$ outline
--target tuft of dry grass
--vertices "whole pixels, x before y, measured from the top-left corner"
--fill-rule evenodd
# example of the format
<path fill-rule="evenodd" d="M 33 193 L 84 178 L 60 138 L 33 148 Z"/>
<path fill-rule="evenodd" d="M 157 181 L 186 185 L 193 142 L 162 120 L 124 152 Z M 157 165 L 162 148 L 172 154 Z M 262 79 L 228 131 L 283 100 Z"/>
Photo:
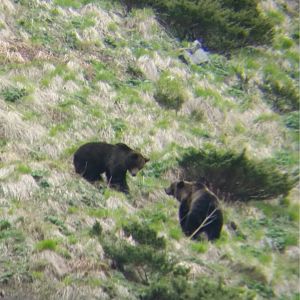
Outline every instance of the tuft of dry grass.
<path fill-rule="evenodd" d="M 8 111 L 0 110 L 0 138 L 5 139 L 12 141 L 16 141 L 23 142 L 28 144 L 32 144 L 43 136 L 45 132 L 44 128 L 37 124 L 29 124 L 21 119 L 23 118 L 20 113 L 12 111 Z"/>
<path fill-rule="evenodd" d="M 4 197 L 17 199 L 21 201 L 23 201 L 30 200 L 35 191 L 38 190 L 38 186 L 34 179 L 29 175 L 25 175 L 20 176 L 19 180 L 10 181 L 2 183 L 2 189 Z"/>
<path fill-rule="evenodd" d="M 158 69 L 157 68 L 155 63 L 152 59 L 152 58 L 147 55 L 144 55 L 139 58 L 137 62 L 138 65 L 142 71 L 149 80 L 156 81 L 159 77 Z"/>
<path fill-rule="evenodd" d="M 3 37 L 5 40 L 0 40 L 0 58 L 7 63 L 23 63 L 30 62 L 34 60 L 51 60 L 55 56 L 43 48 L 31 45 L 27 42 L 23 42 L 17 39 L 13 40 L 10 35 L 10 39 L 6 39 Z"/>

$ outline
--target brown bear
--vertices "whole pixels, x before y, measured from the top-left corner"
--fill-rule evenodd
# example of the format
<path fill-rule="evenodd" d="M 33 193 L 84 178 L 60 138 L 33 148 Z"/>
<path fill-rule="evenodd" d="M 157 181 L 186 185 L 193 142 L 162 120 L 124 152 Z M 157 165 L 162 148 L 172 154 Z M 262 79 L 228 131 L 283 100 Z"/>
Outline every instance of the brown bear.
<path fill-rule="evenodd" d="M 88 182 L 94 182 L 102 179 L 101 174 L 105 173 L 109 185 L 114 188 L 125 193 L 130 192 L 126 181 L 126 174 L 127 170 L 134 176 L 144 167 L 145 163 L 150 160 L 141 154 L 133 150 L 123 143 L 119 143 L 114 145 L 103 142 L 92 142 L 83 145 L 75 152 L 73 160 L 75 171 L 85 178 Z"/>
<path fill-rule="evenodd" d="M 208 240 L 213 240 L 219 238 L 223 223 L 223 217 L 222 212 L 220 209 L 219 202 L 217 198 L 207 187 L 203 182 L 198 182 L 176 181 L 171 184 L 165 191 L 169 195 L 173 196 L 180 202 L 179 213 L 179 219 L 183 232 L 192 239 L 197 239 L 201 233 L 206 233 Z"/>

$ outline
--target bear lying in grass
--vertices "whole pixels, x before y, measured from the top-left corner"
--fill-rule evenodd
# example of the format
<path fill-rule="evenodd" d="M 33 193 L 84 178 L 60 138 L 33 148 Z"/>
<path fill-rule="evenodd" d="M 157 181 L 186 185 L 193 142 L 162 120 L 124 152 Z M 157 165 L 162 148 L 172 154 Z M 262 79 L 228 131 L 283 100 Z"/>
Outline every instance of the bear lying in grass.
<path fill-rule="evenodd" d="M 145 163 L 150 161 L 141 154 L 133 150 L 124 144 L 120 143 L 114 145 L 103 142 L 92 142 L 83 145 L 75 152 L 73 160 L 75 171 L 82 176 L 89 182 L 94 182 L 102 179 L 101 174 L 105 173 L 109 185 L 121 192 L 128 193 L 129 189 L 126 180 L 126 174 L 127 170 L 134 176 L 144 167 Z"/>
<path fill-rule="evenodd" d="M 206 233 L 208 240 L 214 240 L 220 237 L 220 233 L 223 225 L 223 216 L 219 206 L 219 202 L 216 196 L 211 192 L 209 190 L 203 182 L 175 181 L 164 191 L 169 195 L 173 196 L 180 202 L 179 217 L 180 224 L 184 233 L 192 239 L 197 239 L 201 233 Z"/>

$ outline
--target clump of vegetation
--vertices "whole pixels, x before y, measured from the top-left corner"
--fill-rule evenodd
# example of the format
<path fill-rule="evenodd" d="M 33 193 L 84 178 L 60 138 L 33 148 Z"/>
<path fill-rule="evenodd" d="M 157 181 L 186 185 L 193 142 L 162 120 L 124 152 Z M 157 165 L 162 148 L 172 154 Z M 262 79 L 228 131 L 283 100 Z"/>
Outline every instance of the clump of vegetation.
<path fill-rule="evenodd" d="M 127 242 L 128 241 L 112 239 L 106 239 L 102 244 L 104 250 L 107 256 L 113 260 L 114 266 L 126 276 L 133 279 L 133 281 L 145 284 L 149 284 L 149 279 L 158 276 L 160 277 L 169 273 L 175 268 L 175 264 L 172 258 L 166 255 L 165 251 L 158 251 L 154 248 L 148 245 L 132 245 Z"/>
<path fill-rule="evenodd" d="M 283 113 L 294 111 L 298 111 L 300 104 L 300 100 L 299 90 L 288 76 L 285 75 L 280 77 L 276 77 L 272 75 L 273 76 L 266 76 L 264 83 L 261 88 L 266 93 L 268 97 L 268 101 L 271 105 L 274 110 L 278 112 Z"/>
<path fill-rule="evenodd" d="M 10 222 L 6 220 L 0 220 L 0 231 L 9 229 L 11 226 Z"/>
<path fill-rule="evenodd" d="M 102 233 L 103 229 L 101 225 L 97 220 L 92 227 L 91 231 L 90 229 L 90 234 L 91 236 L 100 237 Z"/>
<path fill-rule="evenodd" d="M 180 109 L 186 98 L 186 93 L 185 88 L 182 83 L 182 80 L 177 76 L 173 75 L 168 72 L 163 72 L 160 77 L 156 84 L 156 91 L 154 97 L 160 105 L 169 109 L 173 109 L 177 111 Z"/>
<path fill-rule="evenodd" d="M 127 79 L 127 84 L 133 85 L 134 86 L 139 84 L 146 79 L 143 73 L 140 68 L 133 64 L 129 64 L 127 67 L 126 72 L 129 76 L 130 77 L 128 81 Z"/>
<path fill-rule="evenodd" d="M 157 233 L 147 225 L 144 223 L 142 224 L 135 222 L 123 226 L 124 233 L 132 235 L 135 242 L 134 244 L 130 243 L 126 240 L 118 240 L 113 236 L 106 236 L 101 242 L 106 255 L 113 260 L 115 267 L 131 280 L 140 283 L 148 285 L 151 280 L 165 276 L 171 273 L 177 272 L 179 267 L 176 266 L 177 262 L 174 258 L 168 255 L 165 250 L 166 244 L 164 238 L 157 237 Z"/>
<path fill-rule="evenodd" d="M 295 111 L 290 113 L 285 116 L 285 124 L 288 128 L 293 129 L 299 131 L 300 127 L 299 125 L 300 115 L 299 111 Z"/>
<path fill-rule="evenodd" d="M 150 228 L 145 222 L 141 223 L 135 222 L 131 222 L 133 223 L 128 224 L 123 227 L 124 231 L 127 235 L 131 235 L 135 241 L 136 240 L 139 243 L 145 245 L 149 245 L 155 248 L 162 249 L 166 248 L 166 242 L 164 238 L 162 237 L 157 237 L 157 235 L 156 231 Z"/>
<path fill-rule="evenodd" d="M 212 50 L 220 52 L 227 52 L 233 49 L 239 48 L 250 45 L 258 45 L 271 43 L 273 35 L 273 25 L 271 21 L 263 16 L 259 11 L 257 7 L 259 1 L 246 0 L 240 1 L 214 0 L 202 0 L 198 1 L 186 0 L 137 0 L 124 0 L 129 10 L 133 7 L 143 7 L 147 6 L 152 7 L 165 22 L 182 38 L 191 40 L 202 39 L 205 46 Z"/>
<path fill-rule="evenodd" d="M 3 97 L 5 101 L 11 102 L 15 102 L 19 100 L 25 96 L 29 94 L 28 93 L 25 88 L 20 88 L 12 86 L 7 86 L 9 87 L 4 87 L 0 92 L 0 96 L 2 96 Z"/>
<path fill-rule="evenodd" d="M 101 242 L 106 255 L 113 260 L 113 264 L 118 270 L 122 272 L 127 279 L 141 285 L 141 289 L 134 289 L 133 293 L 138 293 L 138 297 L 143 300 L 166 299 L 187 299 L 191 300 L 202 299 L 219 299 L 222 295 L 224 299 L 252 299 L 249 293 L 244 289 L 222 286 L 222 284 L 217 284 L 208 279 L 203 279 L 194 283 L 190 283 L 188 279 L 189 269 L 183 266 L 178 265 L 178 261 L 173 257 L 169 256 L 165 250 L 166 244 L 163 238 L 157 237 L 157 233 L 145 223 L 132 222 L 123 226 L 125 233 L 131 235 L 134 240 L 134 244 L 124 240 L 118 240 L 113 236 L 106 236 Z"/>
<path fill-rule="evenodd" d="M 58 218 L 55 216 L 50 215 L 46 217 L 45 216 L 45 221 L 48 221 L 55 225 L 59 228 L 60 232 L 61 232 L 66 235 L 70 235 L 70 234 L 66 226 L 63 221 Z"/>
<path fill-rule="evenodd" d="M 254 299 L 255 296 L 254 293 L 242 288 L 235 288 L 227 286 L 223 286 L 220 281 L 220 283 L 215 283 L 210 279 L 206 278 L 202 278 L 193 284 L 188 282 L 185 277 L 181 276 L 176 276 L 172 278 L 163 279 L 157 282 L 153 282 L 149 287 L 145 289 L 143 294 L 141 298 L 143 300 L 153 300 L 157 299 L 164 300 L 170 300 L 168 299 L 177 300 L 184 299 L 188 300 L 209 299 L 222 299 L 226 300 L 235 299 Z"/>
<path fill-rule="evenodd" d="M 75 31 L 70 31 L 65 33 L 65 41 L 68 46 L 72 49 L 74 49 L 79 50 L 81 46 L 81 43 Z"/>
<path fill-rule="evenodd" d="M 283 195 L 287 195 L 294 185 L 296 180 L 291 179 L 288 174 L 280 172 L 272 162 L 268 161 L 257 161 L 247 158 L 245 150 L 240 153 L 236 153 L 232 151 L 228 151 L 212 149 L 197 150 L 190 147 L 180 160 L 179 164 L 183 170 L 185 178 L 189 180 L 199 180 L 203 177 L 207 178 L 211 185 L 211 189 L 220 196 L 228 200 L 238 200 L 243 201 L 268 199 Z"/>
<path fill-rule="evenodd" d="M 37 251 L 50 250 L 55 251 L 57 248 L 58 242 L 56 240 L 48 239 L 47 240 L 43 240 L 38 242 L 35 247 Z"/>

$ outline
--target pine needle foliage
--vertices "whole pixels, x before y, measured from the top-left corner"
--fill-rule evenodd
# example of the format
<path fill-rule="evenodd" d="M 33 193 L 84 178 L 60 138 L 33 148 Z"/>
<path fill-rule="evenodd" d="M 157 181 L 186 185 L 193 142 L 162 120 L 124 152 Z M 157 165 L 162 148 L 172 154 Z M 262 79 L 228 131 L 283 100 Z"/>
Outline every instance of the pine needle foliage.
<path fill-rule="evenodd" d="M 261 200 L 273 198 L 281 195 L 286 196 L 295 184 L 295 180 L 291 179 L 289 175 L 278 170 L 272 161 L 257 161 L 247 158 L 245 150 L 240 153 L 236 153 L 231 151 L 212 149 L 197 150 L 190 147 L 179 161 L 179 164 L 183 171 L 185 178 L 189 180 L 200 180 L 203 176 L 210 182 L 212 190 L 224 199 L 234 201 L 238 201 Z"/>
<path fill-rule="evenodd" d="M 156 231 L 152 229 L 144 222 L 144 223 L 133 222 L 128 224 L 123 227 L 124 232 L 128 235 L 131 235 L 135 241 L 137 241 L 139 244 L 150 245 L 155 248 L 160 249 L 164 249 L 166 246 L 166 242 L 164 238 L 162 237 L 157 237 L 157 235 Z"/>
<path fill-rule="evenodd" d="M 170 29 L 176 32 L 180 38 L 192 40 L 197 39 L 201 39 L 204 45 L 211 50 L 219 52 L 227 52 L 233 49 L 240 48 L 249 45 L 258 45 L 267 44 L 272 41 L 273 34 L 273 25 L 269 20 L 262 16 L 257 8 L 258 0 L 244 0 L 240 1 L 226 0 L 140 0 L 125 0 L 124 2 L 129 10 L 133 7 L 152 7 L 158 14 L 161 19 L 168 25 Z"/>

